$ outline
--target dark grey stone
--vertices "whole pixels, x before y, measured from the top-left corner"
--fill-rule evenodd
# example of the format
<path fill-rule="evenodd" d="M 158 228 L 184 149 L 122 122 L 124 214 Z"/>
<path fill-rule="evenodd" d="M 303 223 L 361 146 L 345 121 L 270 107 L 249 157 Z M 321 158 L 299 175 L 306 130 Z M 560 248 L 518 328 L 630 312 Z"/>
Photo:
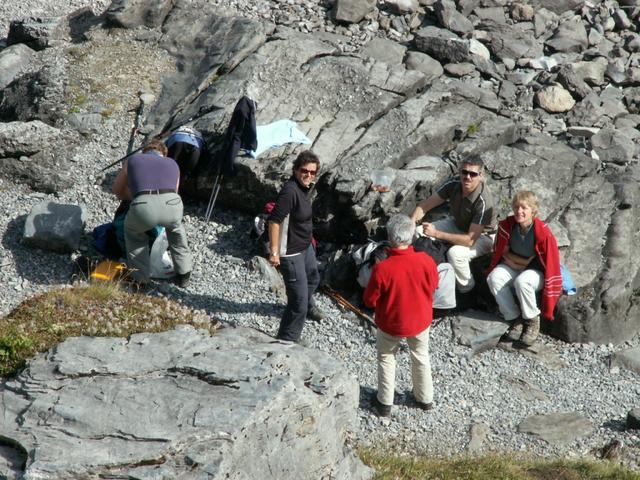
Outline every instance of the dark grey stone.
<path fill-rule="evenodd" d="M 626 420 L 626 425 L 628 429 L 636 430 L 640 430 L 640 408 L 634 408 L 628 412 Z"/>
<path fill-rule="evenodd" d="M 437 27 L 429 26 L 414 33 L 414 42 L 417 49 L 431 56 L 441 62 L 447 63 L 454 62 L 462 62 L 470 60 L 469 41 L 461 38 L 452 32 Z"/>
<path fill-rule="evenodd" d="M 65 17 L 30 17 L 24 19 L 16 20 L 11 22 L 7 39 L 7 45 L 24 44 L 35 50 L 42 50 L 57 43 L 60 43 L 69 39 L 69 25 Z"/>
<path fill-rule="evenodd" d="M 111 4 L 105 13 L 105 17 L 109 24 L 120 27 L 129 28 L 144 26 L 151 28 L 162 26 L 167 16 L 174 7 L 175 0 L 112 0 Z"/>
<path fill-rule="evenodd" d="M 576 412 L 564 412 L 562 413 L 553 413 L 545 415 L 536 415 L 527 418 L 518 425 L 518 432 L 536 435 L 551 444 L 561 445 L 570 443 L 591 433 L 594 427 L 588 419 Z"/>
<path fill-rule="evenodd" d="M 77 250 L 86 224 L 87 216 L 86 207 L 82 205 L 60 204 L 52 202 L 42 202 L 32 208 L 25 221 L 23 237 L 23 243 L 28 246 L 61 253 L 71 253 Z"/>

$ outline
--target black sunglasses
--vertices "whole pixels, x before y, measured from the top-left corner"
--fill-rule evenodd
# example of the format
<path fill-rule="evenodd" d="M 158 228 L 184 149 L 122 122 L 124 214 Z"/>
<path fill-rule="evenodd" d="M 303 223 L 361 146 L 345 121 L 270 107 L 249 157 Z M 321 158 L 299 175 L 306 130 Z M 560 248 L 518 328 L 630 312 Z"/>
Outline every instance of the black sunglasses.
<path fill-rule="evenodd" d="M 465 169 L 461 169 L 460 172 L 460 176 L 468 176 L 472 178 L 474 178 L 480 175 L 480 172 L 472 171 Z"/>

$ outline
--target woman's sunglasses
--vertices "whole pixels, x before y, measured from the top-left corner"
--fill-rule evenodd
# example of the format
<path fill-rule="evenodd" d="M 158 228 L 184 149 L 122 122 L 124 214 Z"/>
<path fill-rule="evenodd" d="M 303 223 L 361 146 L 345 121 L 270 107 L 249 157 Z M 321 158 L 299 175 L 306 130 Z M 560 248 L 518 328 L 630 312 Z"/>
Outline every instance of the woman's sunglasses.
<path fill-rule="evenodd" d="M 311 176 L 316 176 L 317 172 L 317 170 L 309 170 L 305 168 L 299 168 L 299 172 L 302 174 L 307 174 Z"/>

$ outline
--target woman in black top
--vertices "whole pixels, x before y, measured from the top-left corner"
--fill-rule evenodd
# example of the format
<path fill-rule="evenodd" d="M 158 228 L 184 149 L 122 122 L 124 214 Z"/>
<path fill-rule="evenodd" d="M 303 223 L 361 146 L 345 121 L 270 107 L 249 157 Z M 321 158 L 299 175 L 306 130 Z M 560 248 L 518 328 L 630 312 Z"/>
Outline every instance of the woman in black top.
<path fill-rule="evenodd" d="M 279 193 L 273 210 L 268 220 L 270 247 L 269 263 L 280 268 L 285 284 L 287 296 L 287 304 L 281 320 L 277 338 L 288 341 L 299 342 L 306 317 L 318 321 L 322 320 L 323 315 L 313 303 L 312 296 L 320 282 L 314 247 L 312 243 L 312 211 L 310 193 L 320 167 L 320 161 L 312 151 L 304 151 L 298 155 L 293 165 L 293 175 L 284 185 Z"/>

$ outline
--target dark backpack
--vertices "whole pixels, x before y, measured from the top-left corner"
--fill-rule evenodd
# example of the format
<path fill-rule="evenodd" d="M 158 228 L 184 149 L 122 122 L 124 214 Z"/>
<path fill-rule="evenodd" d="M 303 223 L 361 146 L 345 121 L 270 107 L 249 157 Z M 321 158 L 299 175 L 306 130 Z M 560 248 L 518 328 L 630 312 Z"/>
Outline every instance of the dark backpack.
<path fill-rule="evenodd" d="M 414 241 L 413 244 L 415 251 L 427 253 L 434 260 L 437 265 L 447 262 L 446 253 L 451 246 L 440 241 L 425 236 L 421 236 Z"/>

